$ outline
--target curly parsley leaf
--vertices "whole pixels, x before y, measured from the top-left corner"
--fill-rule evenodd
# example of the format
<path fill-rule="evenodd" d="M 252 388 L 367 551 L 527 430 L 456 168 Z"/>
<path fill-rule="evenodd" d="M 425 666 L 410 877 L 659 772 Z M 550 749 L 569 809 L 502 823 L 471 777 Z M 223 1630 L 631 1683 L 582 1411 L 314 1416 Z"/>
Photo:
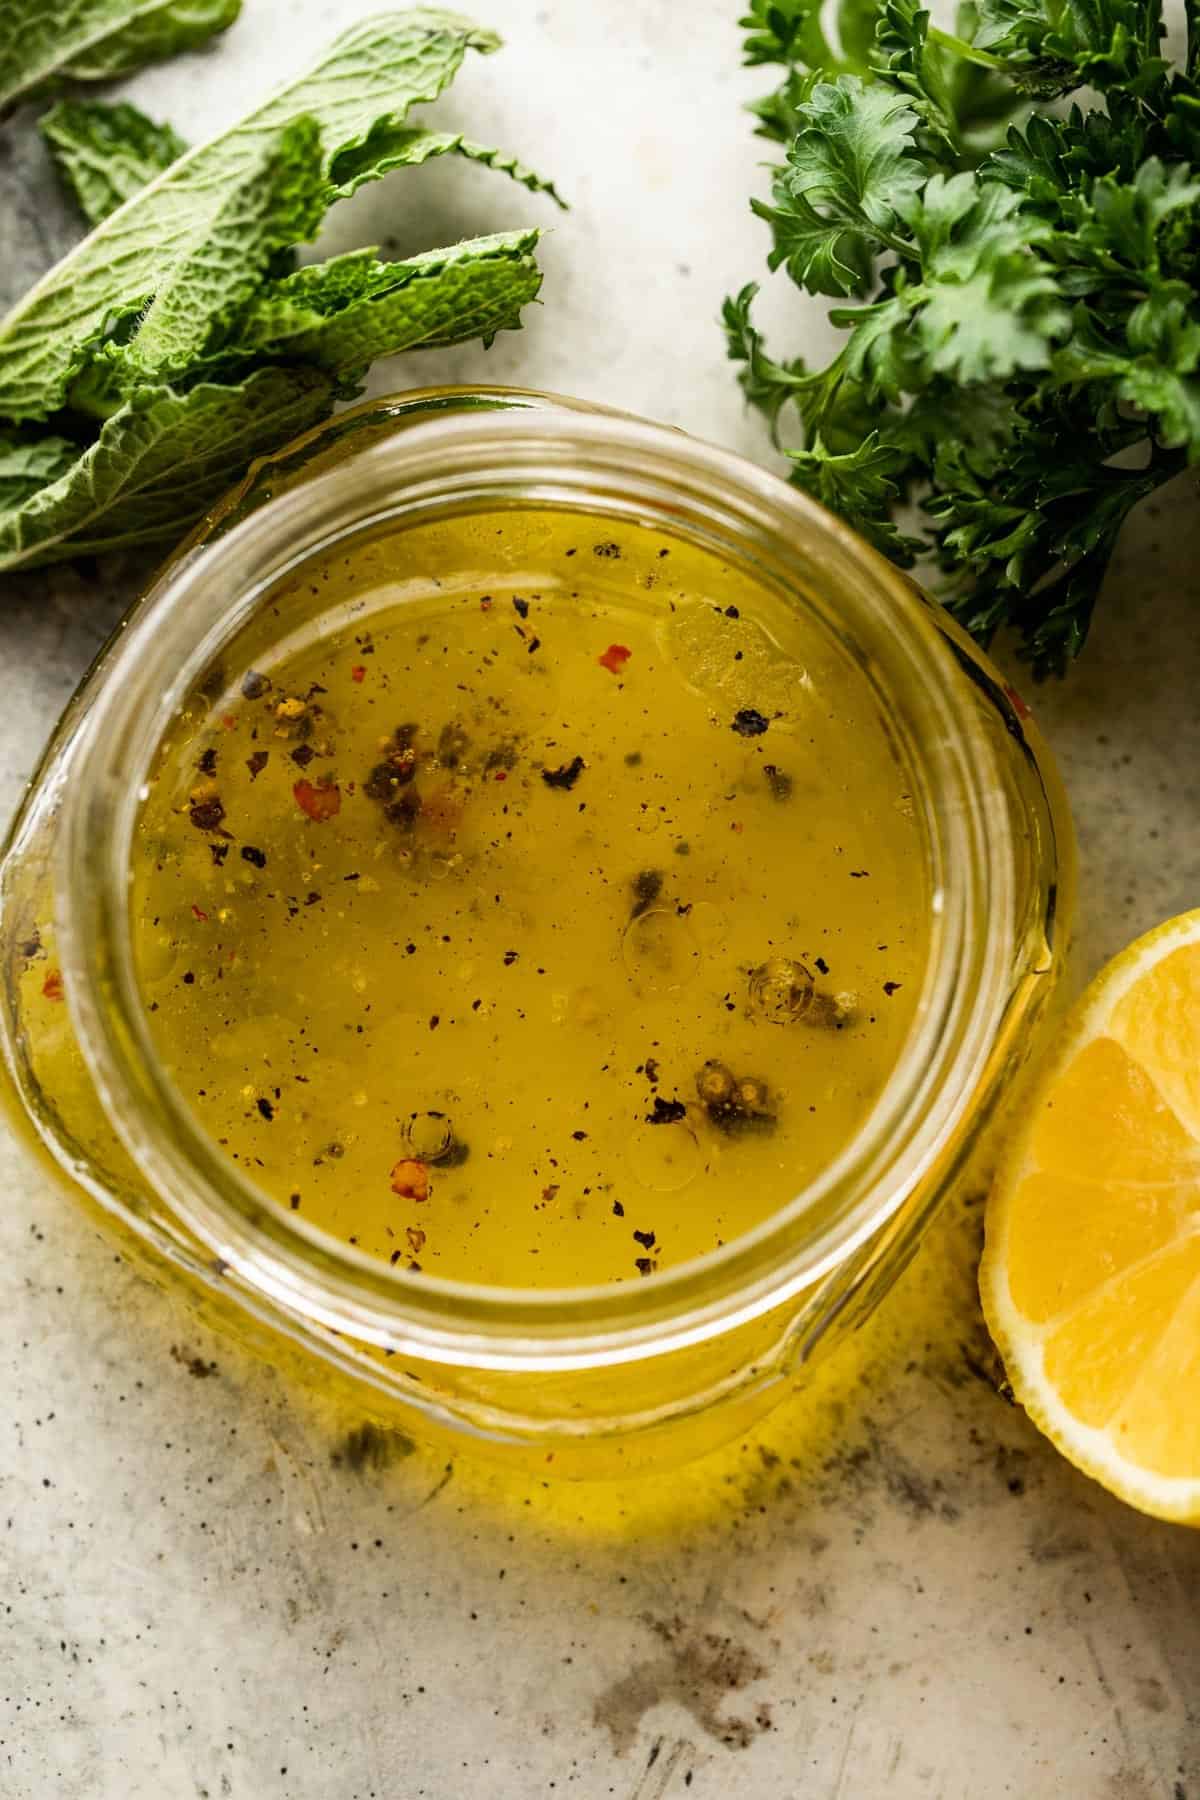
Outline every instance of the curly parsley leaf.
<path fill-rule="evenodd" d="M 128 102 L 112 104 L 98 101 L 62 101 L 42 115 L 38 122 L 60 172 L 90 224 L 97 225 L 186 152 L 187 145 L 169 125 L 158 125 Z"/>
<path fill-rule="evenodd" d="M 808 292 L 863 302 L 833 309 L 830 320 L 848 334 L 833 362 L 819 370 L 770 356 L 751 320 L 752 286 L 725 303 L 724 326 L 748 398 L 763 411 L 778 442 L 792 418 L 800 441 L 788 447 L 792 476 L 905 566 L 920 548 L 941 567 L 943 600 L 985 642 L 1000 626 L 1014 627 L 1038 674 L 1061 670 L 1083 644 L 1111 552 L 1130 509 L 1200 454 L 1200 56 L 1194 31 L 1183 71 L 1166 65 L 1158 0 L 982 0 L 961 6 L 955 32 L 936 29 L 917 0 L 855 0 L 839 53 L 815 43 L 798 7 L 759 5 L 748 18 L 747 59 L 783 66 L 778 94 L 752 109 L 788 147 L 769 205 L 753 202 L 775 237 L 767 260 Z M 921 539 L 899 531 L 897 510 L 915 503 Z M 1075 94 L 1069 107 L 1039 112 L 1035 100 Z"/>
<path fill-rule="evenodd" d="M 770 224 L 775 239 L 768 267 L 785 267 L 793 280 L 811 292 L 835 296 L 863 295 L 871 282 L 875 257 L 894 246 L 899 207 L 919 186 L 922 170 L 914 155 L 913 132 L 918 120 L 905 98 L 854 76 L 841 76 L 836 82 L 815 84 L 800 109 L 800 127 L 773 185 L 773 207 L 754 200 L 753 209 Z"/>

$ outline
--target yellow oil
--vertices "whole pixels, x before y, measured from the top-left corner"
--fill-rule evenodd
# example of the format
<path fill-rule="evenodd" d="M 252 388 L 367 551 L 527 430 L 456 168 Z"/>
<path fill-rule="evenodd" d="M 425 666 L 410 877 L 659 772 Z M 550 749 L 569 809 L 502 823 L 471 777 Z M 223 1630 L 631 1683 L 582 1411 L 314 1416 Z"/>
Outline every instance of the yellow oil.
<path fill-rule="evenodd" d="M 884 1089 L 912 1022 L 928 952 L 931 895 L 907 768 L 867 675 L 815 618 L 692 542 L 547 507 L 468 515 L 361 541 L 294 576 L 196 689 L 162 747 L 143 803 L 133 857 L 131 907 L 138 972 L 158 1052 L 206 1131 L 280 1205 L 390 1263 L 425 1274 L 524 1287 L 632 1280 L 726 1244 L 789 1202 L 847 1143 Z"/>

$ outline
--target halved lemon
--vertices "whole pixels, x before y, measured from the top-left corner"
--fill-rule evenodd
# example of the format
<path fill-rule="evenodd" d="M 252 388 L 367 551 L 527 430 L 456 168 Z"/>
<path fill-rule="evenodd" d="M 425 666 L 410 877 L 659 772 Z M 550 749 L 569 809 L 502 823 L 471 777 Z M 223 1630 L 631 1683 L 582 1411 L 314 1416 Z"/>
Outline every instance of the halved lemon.
<path fill-rule="evenodd" d="M 1077 1003 L 1057 1047 L 1037 1075 L 989 1199 L 980 1283 L 985 1314 L 1018 1400 L 1068 1459 L 1134 1506 L 1160 1517 L 1200 1525 L 1200 910 L 1169 922 L 1137 941 L 1104 969 Z"/>

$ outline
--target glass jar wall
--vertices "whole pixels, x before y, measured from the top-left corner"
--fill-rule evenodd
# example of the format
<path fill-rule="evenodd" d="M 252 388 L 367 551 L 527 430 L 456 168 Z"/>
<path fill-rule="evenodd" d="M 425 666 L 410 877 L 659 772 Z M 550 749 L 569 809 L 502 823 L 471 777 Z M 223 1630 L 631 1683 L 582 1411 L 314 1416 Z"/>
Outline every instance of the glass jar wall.
<path fill-rule="evenodd" d="M 407 1426 L 556 1460 L 560 1472 L 603 1473 L 704 1450 L 767 1408 L 885 1292 L 1028 1050 L 1061 961 L 1071 833 L 1055 776 L 1027 711 L 977 649 L 853 533 L 771 475 L 671 430 L 529 393 L 445 391 L 368 403 L 260 464 L 169 563 L 105 650 L 64 717 L 12 832 L 3 866 L 4 1053 L 13 1119 L 53 1168 L 129 1247 L 268 1354 L 302 1352 L 315 1379 L 350 1383 L 367 1410 Z M 217 1124 L 218 1054 L 270 1063 L 318 986 L 312 946 L 332 943 L 365 1013 L 311 1095 L 272 1077 L 235 1088 Z M 628 1119 L 575 1069 L 563 1020 L 640 1058 Z M 519 1221 L 510 1207 L 535 1068 L 539 1105 L 565 1115 Z M 462 1010 L 490 1020 L 482 1075 L 435 994 L 462 979 Z M 459 602 L 460 664 L 400 660 L 447 618 Z M 504 866 L 508 936 L 493 969 L 480 896 Z M 369 1010 L 387 1000 L 392 917 L 403 992 L 371 1063 Z M 494 861 L 522 821 L 544 894 L 518 892 L 524 864 Z M 228 912 L 223 988 L 192 969 Z M 467 955 L 433 924 L 454 897 L 475 933 Z M 162 869 L 176 879 L 184 926 L 160 931 Z M 844 978 L 854 934 L 888 963 Z M 408 952 L 420 929 L 452 945 L 437 964 Z M 288 803 L 289 832 L 269 840 L 271 781 Z M 467 1138 L 420 1139 L 460 1108 Z M 687 814 L 680 770 L 702 766 L 704 780 Z M 810 906 L 847 954 L 826 961 Z M 213 769 L 237 765 L 240 817 Z M 713 1015 L 673 1062 L 671 1052 L 707 1003 Z M 342 882 L 337 943 L 325 895 Z M 370 1171 L 395 1133 L 370 1204 Z"/>

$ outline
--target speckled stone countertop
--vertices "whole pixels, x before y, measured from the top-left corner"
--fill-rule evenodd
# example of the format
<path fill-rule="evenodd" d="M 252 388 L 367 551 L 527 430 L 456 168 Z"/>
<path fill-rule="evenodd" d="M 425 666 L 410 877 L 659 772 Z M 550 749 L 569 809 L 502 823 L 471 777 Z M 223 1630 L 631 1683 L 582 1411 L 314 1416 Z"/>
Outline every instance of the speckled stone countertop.
<path fill-rule="evenodd" d="M 178 1306 L 134 1277 L 70 1206 L 0 1141 L 0 1266 L 0 1793 L 8 1800 L 516 1800 L 558 1792 L 589 1800 L 878 1800 L 1200 1800 L 1200 1536 L 1138 1518 L 1066 1466 L 990 1385 L 971 1287 L 979 1213 L 971 1195 L 951 1211 L 848 1367 L 814 1397 L 687 1476 L 618 1490 L 549 1486 L 347 1430 L 324 1415 L 319 1398 L 194 1326 Z M 377 372 L 377 389 L 485 374 L 612 401 L 762 456 L 762 437 L 743 411 L 714 320 L 724 293 L 761 270 L 765 239 L 745 208 L 762 154 L 738 108 L 762 84 L 738 68 L 735 0 L 489 1 L 480 14 L 506 32 L 507 50 L 466 70 L 439 114 L 552 170 L 573 202 L 546 248 L 545 305 L 521 336 Z M 1082 895 L 1076 981 L 1132 936 L 1200 895 L 1200 508 L 1183 489 L 1129 531 L 1085 661 L 1067 685 L 1036 696 L 1072 797 L 1082 841 Z M 14 806 L 61 705 L 130 593 L 69 570 L 9 587 L 0 607 L 0 808 Z M 352 0 L 246 0 L 246 15 L 216 53 L 144 75 L 130 92 L 192 136 L 223 122 L 339 25 L 371 8 Z M 543 215 L 543 203 L 477 170 L 431 167 L 357 196 L 334 222 L 330 240 L 422 245 Z M 0 134 L 1 286 L 19 292 L 76 234 L 24 118 Z M 790 348 L 818 346 L 826 326 L 795 305 Z"/>

